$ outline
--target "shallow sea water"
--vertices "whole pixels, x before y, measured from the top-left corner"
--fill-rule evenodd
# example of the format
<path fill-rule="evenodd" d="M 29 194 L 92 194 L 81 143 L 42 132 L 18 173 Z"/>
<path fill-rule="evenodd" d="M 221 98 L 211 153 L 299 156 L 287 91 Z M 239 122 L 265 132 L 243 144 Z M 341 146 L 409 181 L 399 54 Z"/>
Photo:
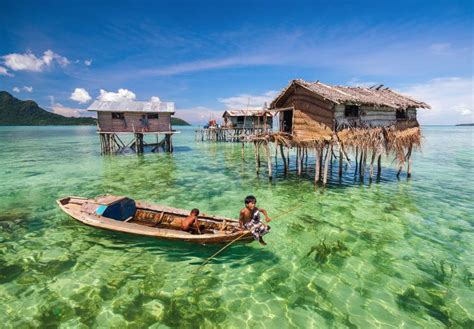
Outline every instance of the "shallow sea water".
<path fill-rule="evenodd" d="M 241 162 L 241 145 L 229 143 L 218 144 L 195 142 L 193 128 L 179 128 L 182 132 L 174 137 L 175 152 L 138 155 L 101 156 L 95 127 L 0 127 L 0 318 L 3 328 L 56 327 L 67 328 L 95 327 L 138 328 L 144 327 L 305 328 L 474 327 L 474 136 L 472 127 L 423 127 L 423 150 L 414 154 L 413 179 L 395 178 L 395 164 L 385 159 L 381 182 L 355 182 L 352 168 L 348 168 L 341 183 L 336 176 L 337 166 L 328 189 L 314 188 L 311 160 L 307 176 L 297 177 L 293 172 L 285 179 L 281 163 L 272 183 L 267 180 L 264 165 L 260 177 L 256 176 L 252 149 L 246 148 L 246 162 Z M 221 247 L 162 241 L 99 230 L 79 224 L 58 209 L 54 200 L 67 195 L 92 196 L 111 193 L 187 209 L 198 207 L 202 212 L 236 217 L 247 194 L 253 194 L 273 218 L 297 206 L 293 211 L 272 221 L 266 248 L 258 244 L 232 245 L 203 268 L 198 266 Z"/>

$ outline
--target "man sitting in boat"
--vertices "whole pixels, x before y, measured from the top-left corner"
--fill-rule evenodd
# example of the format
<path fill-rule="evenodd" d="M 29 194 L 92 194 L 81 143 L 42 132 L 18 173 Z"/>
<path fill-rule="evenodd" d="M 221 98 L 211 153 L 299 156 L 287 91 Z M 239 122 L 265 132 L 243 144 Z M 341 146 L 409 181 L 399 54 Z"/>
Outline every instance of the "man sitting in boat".
<path fill-rule="evenodd" d="M 265 216 L 265 222 L 270 222 L 271 220 L 268 216 L 267 212 L 261 208 L 257 208 L 256 205 L 257 199 L 251 195 L 246 197 L 244 202 L 246 207 L 240 211 L 239 222 L 239 226 L 241 230 L 245 227 L 245 229 L 249 230 L 257 241 L 259 241 L 262 245 L 266 245 L 262 238 L 262 236 L 268 233 L 271 227 L 265 224 L 260 221 L 260 212 Z"/>
<path fill-rule="evenodd" d="M 198 221 L 199 209 L 193 208 L 195 209 L 192 209 L 189 216 L 182 220 L 181 227 L 183 231 L 186 231 L 191 233 L 192 234 L 201 234 L 201 230 L 205 228 L 202 224 L 200 227 Z"/>

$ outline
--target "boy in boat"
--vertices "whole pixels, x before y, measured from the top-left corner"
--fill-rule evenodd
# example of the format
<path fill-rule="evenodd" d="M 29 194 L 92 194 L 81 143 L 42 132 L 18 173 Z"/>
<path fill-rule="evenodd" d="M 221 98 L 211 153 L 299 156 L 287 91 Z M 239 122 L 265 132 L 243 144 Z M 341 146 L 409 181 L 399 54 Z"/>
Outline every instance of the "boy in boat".
<path fill-rule="evenodd" d="M 268 216 L 267 212 L 261 208 L 257 208 L 256 205 L 257 199 L 251 195 L 246 197 L 244 202 L 246 207 L 240 211 L 239 222 L 239 227 L 241 230 L 244 228 L 250 231 L 256 240 L 260 242 L 262 245 L 266 245 L 262 238 L 262 236 L 268 233 L 271 227 L 265 224 L 260 221 L 260 212 L 264 215 L 266 223 L 272 221 Z"/>
<path fill-rule="evenodd" d="M 198 221 L 199 209 L 195 208 L 191 210 L 190 215 L 183 220 L 181 224 L 182 231 L 186 231 L 191 233 L 192 234 L 201 234 L 201 228 L 199 225 Z"/>

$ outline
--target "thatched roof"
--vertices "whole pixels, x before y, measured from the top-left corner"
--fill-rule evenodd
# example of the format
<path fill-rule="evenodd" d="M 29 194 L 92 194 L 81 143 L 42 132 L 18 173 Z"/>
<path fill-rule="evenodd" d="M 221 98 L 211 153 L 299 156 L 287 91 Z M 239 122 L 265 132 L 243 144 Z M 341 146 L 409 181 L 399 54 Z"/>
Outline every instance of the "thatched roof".
<path fill-rule="evenodd" d="M 383 85 L 368 88 L 364 87 L 331 86 L 320 82 L 307 82 L 303 80 L 294 80 L 272 101 L 270 108 L 276 107 L 276 103 L 292 91 L 292 87 L 296 85 L 300 86 L 317 95 L 335 104 L 371 105 L 379 107 L 385 106 L 397 109 L 406 109 L 410 107 L 419 108 L 431 108 L 428 104 L 421 102 L 400 94 L 388 88 L 383 87 Z"/>
<path fill-rule="evenodd" d="M 87 110 L 89 111 L 102 112 L 144 112 L 148 113 L 152 112 L 169 113 L 175 113 L 175 104 L 172 102 L 154 102 L 132 101 L 120 101 L 116 102 L 112 101 L 94 101 Z"/>
<path fill-rule="evenodd" d="M 250 117 L 254 116 L 258 117 L 267 116 L 272 116 L 272 114 L 267 112 L 264 111 L 266 110 L 227 110 L 223 113 L 223 117 L 232 117 L 245 116 Z"/>

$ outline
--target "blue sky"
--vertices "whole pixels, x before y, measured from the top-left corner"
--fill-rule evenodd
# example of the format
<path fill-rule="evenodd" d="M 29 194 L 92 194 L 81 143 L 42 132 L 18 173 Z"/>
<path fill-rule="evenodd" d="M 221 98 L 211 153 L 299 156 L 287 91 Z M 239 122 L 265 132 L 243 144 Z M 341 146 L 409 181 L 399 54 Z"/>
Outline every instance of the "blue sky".
<path fill-rule="evenodd" d="M 473 121 L 473 6 L 471 1 L 393 1 L 355 2 L 351 1 L 269 2 L 221 1 L 217 2 L 167 1 L 134 2 L 118 1 L 101 3 L 82 1 L 17 1 L 3 0 L 0 13 L 0 90 L 7 90 L 20 99 L 33 99 L 46 109 L 68 115 L 82 115 L 91 101 L 99 97 L 117 98 L 125 97 L 148 101 L 152 96 L 176 103 L 177 115 L 196 123 L 202 122 L 228 108 L 245 107 L 260 107 L 293 79 L 318 80 L 330 84 L 353 85 L 383 84 L 431 104 L 434 109 L 420 112 L 420 121 L 425 124 L 448 124 Z"/>

